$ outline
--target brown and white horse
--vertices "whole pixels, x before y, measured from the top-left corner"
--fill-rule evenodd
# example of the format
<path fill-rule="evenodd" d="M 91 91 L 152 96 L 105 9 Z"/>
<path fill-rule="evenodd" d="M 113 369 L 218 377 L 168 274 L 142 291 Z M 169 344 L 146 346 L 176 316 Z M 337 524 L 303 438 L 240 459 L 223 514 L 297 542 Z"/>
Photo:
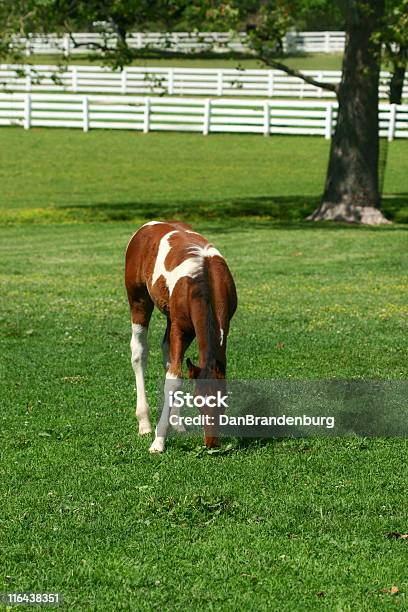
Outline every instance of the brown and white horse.
<path fill-rule="evenodd" d="M 131 360 L 136 379 L 137 402 L 136 409 L 140 435 L 149 434 L 152 430 L 149 417 L 149 409 L 145 390 L 144 373 L 147 361 L 148 346 L 147 341 L 148 327 L 154 305 L 167 317 L 167 325 L 162 344 L 163 356 L 167 383 L 171 384 L 172 391 L 181 387 L 183 357 L 193 338 L 197 339 L 199 358 L 198 368 L 187 359 L 190 378 L 211 379 L 225 379 L 226 367 L 226 347 L 230 321 L 237 307 L 237 299 L 234 281 L 225 260 L 217 249 L 185 223 L 152 221 L 142 226 L 131 239 L 126 251 L 125 282 L 131 313 L 132 328 L 131 349 Z M 170 411 L 168 400 L 165 395 L 164 408 L 149 452 L 155 453 L 164 451 Z M 209 446 L 217 445 L 217 440 L 210 432 L 205 430 L 205 443 Z"/>

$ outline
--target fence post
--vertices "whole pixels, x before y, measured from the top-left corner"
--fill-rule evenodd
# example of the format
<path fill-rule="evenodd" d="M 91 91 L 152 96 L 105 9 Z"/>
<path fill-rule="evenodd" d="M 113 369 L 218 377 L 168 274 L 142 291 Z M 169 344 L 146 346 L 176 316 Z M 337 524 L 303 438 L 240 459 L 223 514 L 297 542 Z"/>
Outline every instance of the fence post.
<path fill-rule="evenodd" d="M 83 99 L 82 107 L 83 115 L 83 131 L 88 133 L 89 129 L 89 101 L 88 96 L 84 96 Z"/>
<path fill-rule="evenodd" d="M 146 96 L 145 100 L 144 115 L 143 127 L 143 131 L 144 133 L 148 133 L 150 129 L 150 98 Z"/>
<path fill-rule="evenodd" d="M 169 68 L 168 71 L 168 95 L 173 95 L 174 89 L 174 70 L 173 68 Z"/>
<path fill-rule="evenodd" d="M 270 112 L 269 101 L 265 101 L 264 103 L 263 110 L 263 135 L 265 136 L 269 136 L 270 134 Z"/>
<path fill-rule="evenodd" d="M 395 134 L 396 120 L 396 116 L 397 106 L 395 103 L 389 105 L 389 110 L 388 137 L 388 141 L 391 142 L 394 138 Z"/>
<path fill-rule="evenodd" d="M 330 32 L 326 30 L 325 35 L 324 44 L 324 48 L 326 53 L 330 53 Z"/>
<path fill-rule="evenodd" d="M 283 40 L 283 49 L 285 53 L 292 53 L 297 51 L 298 44 L 296 38 L 297 37 L 296 32 L 292 31 L 288 31 L 290 32 L 287 32 Z M 302 50 L 301 45 L 300 46 L 300 50 Z"/>
<path fill-rule="evenodd" d="M 223 94 L 223 71 L 222 69 L 217 71 L 217 94 L 218 96 L 222 96 Z"/>
<path fill-rule="evenodd" d="M 26 69 L 25 88 L 27 92 L 31 91 L 32 82 L 31 81 L 31 67 L 29 66 L 28 65 Z"/>
<path fill-rule="evenodd" d="M 121 77 L 121 92 L 122 94 L 126 94 L 127 90 L 127 70 L 124 66 L 124 68 L 122 68 Z"/>
<path fill-rule="evenodd" d="M 203 135 L 208 135 L 210 131 L 211 115 L 211 99 L 206 99 L 204 102 L 203 123 L 203 129 L 202 131 Z"/>
<path fill-rule="evenodd" d="M 78 71 L 77 66 L 72 66 L 71 71 L 72 69 L 72 88 L 73 92 L 77 92 L 78 86 Z"/>
<path fill-rule="evenodd" d="M 324 131 L 324 135 L 325 139 L 331 140 L 332 132 L 333 110 L 333 105 L 332 103 L 328 103 L 326 107 L 325 127 Z"/>
<path fill-rule="evenodd" d="M 25 130 L 26 130 L 30 129 L 31 125 L 31 117 L 32 103 L 31 94 L 25 94 L 24 105 L 24 113 L 23 126 Z"/>
<path fill-rule="evenodd" d="M 70 53 L 70 39 L 68 34 L 64 34 L 63 39 L 63 53 L 64 57 L 69 57 Z"/>
<path fill-rule="evenodd" d="M 274 72 L 273 70 L 269 70 L 268 75 L 268 97 L 272 97 L 274 92 Z"/>

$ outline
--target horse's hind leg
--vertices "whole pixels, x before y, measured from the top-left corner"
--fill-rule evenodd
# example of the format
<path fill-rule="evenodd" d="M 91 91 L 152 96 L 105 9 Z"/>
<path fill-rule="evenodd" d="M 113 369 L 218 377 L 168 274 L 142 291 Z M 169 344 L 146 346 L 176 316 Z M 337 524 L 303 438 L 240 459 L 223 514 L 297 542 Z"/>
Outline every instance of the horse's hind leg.
<path fill-rule="evenodd" d="M 147 341 L 148 327 L 153 309 L 153 303 L 144 285 L 135 285 L 128 292 L 131 314 L 132 325 L 131 350 L 131 362 L 135 373 L 137 397 L 136 408 L 136 414 L 139 425 L 139 435 L 143 435 L 151 433 L 152 429 L 149 418 L 149 408 L 146 395 L 144 375 L 147 363 L 148 351 L 148 345 Z"/>
<path fill-rule="evenodd" d="M 166 328 L 162 342 L 162 349 L 163 365 L 166 373 L 170 364 L 170 335 L 171 323 L 168 317 Z"/>

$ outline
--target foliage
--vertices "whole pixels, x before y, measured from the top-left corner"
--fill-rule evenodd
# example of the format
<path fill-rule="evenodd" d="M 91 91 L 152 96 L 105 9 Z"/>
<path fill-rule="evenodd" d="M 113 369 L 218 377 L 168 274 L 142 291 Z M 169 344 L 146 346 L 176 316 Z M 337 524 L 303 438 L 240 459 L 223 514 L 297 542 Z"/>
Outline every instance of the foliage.
<path fill-rule="evenodd" d="M 346 2 L 339 0 L 332 2 L 328 0 L 264 0 L 260 2 L 253 0 L 214 0 L 210 2 L 179 0 L 17 0 L 3 0 L 0 4 L 0 55 L 10 55 L 10 44 L 15 35 L 24 36 L 32 32 L 42 33 L 67 31 L 71 32 L 94 29 L 100 31 L 105 38 L 101 46 L 109 63 L 120 66 L 130 63 L 137 54 L 126 45 L 126 36 L 133 31 L 163 30 L 170 31 L 175 29 L 200 30 L 249 30 L 254 49 L 271 58 L 275 53 L 282 54 L 282 40 L 288 29 L 315 29 L 344 28 L 344 14 Z M 395 45 L 406 46 L 407 28 L 407 0 L 389 0 L 382 36 L 389 53 L 395 57 Z M 14 45 L 15 59 L 21 51 Z"/>
<path fill-rule="evenodd" d="M 382 32 L 380 34 L 381 40 L 384 44 L 385 54 L 385 59 L 391 64 L 392 74 L 390 85 L 390 102 L 401 104 L 405 73 L 408 62 L 408 0 L 389 0 L 387 15 Z"/>
<path fill-rule="evenodd" d="M 381 40 L 384 44 L 387 53 L 393 58 L 397 56 L 401 49 L 408 47 L 408 0 L 389 0 L 388 5 L 386 2 L 386 16 L 384 20 L 384 25 L 381 34 Z"/>
<path fill-rule="evenodd" d="M 312 31 L 319 31 L 323 30 L 336 31 L 343 31 L 345 27 L 344 2 L 340 1 L 324 0 L 301 0 L 292 2 L 292 10 L 293 18 L 295 22 L 295 26 L 297 30 Z"/>
<path fill-rule="evenodd" d="M 0 5 L 0 57 L 7 56 L 14 60 L 19 60 L 24 49 L 19 46 L 18 41 L 18 37 L 25 37 L 32 32 L 45 33 L 54 29 L 54 25 L 51 15 L 54 5 L 54 0 L 1 0 Z"/>

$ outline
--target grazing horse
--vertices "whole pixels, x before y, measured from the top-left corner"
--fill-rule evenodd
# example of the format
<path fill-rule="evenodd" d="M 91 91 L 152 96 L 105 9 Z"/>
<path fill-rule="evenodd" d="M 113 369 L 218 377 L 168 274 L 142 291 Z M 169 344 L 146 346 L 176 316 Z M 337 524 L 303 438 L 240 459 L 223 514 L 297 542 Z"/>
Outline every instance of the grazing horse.
<path fill-rule="evenodd" d="M 199 363 L 196 367 L 188 359 L 189 377 L 203 380 L 224 379 L 226 371 L 226 347 L 230 321 L 237 307 L 237 300 L 235 284 L 226 262 L 218 250 L 202 236 L 185 223 L 152 221 L 142 226 L 132 237 L 126 250 L 125 281 L 132 321 L 131 360 L 135 374 L 137 397 L 136 412 L 140 435 L 149 434 L 152 430 L 149 417 L 149 409 L 145 390 L 144 373 L 147 361 L 148 346 L 147 341 L 148 327 L 154 305 L 167 317 L 167 325 L 162 344 L 167 389 L 175 390 L 181 388 L 183 359 L 186 350 L 195 337 L 198 341 Z M 165 394 L 163 411 L 150 449 L 152 453 L 163 452 L 170 413 L 168 398 Z M 205 444 L 210 447 L 218 443 L 213 431 L 205 430 Z"/>

